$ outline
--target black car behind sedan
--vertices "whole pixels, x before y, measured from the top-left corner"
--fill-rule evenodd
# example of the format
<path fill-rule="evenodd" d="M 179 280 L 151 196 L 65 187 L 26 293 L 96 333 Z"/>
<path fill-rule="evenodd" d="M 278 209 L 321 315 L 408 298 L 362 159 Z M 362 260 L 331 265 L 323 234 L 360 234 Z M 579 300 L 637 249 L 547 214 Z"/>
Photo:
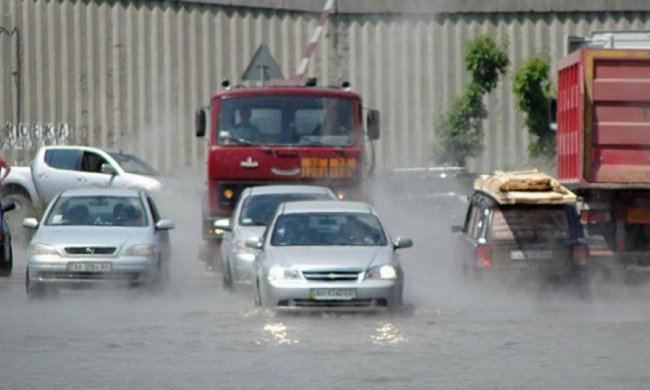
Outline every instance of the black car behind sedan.
<path fill-rule="evenodd" d="M 15 208 L 15 204 L 12 202 L 2 202 L 2 205 L 0 209 L 0 276 L 6 277 L 11 275 L 13 267 L 13 257 L 11 233 L 6 213 Z"/>

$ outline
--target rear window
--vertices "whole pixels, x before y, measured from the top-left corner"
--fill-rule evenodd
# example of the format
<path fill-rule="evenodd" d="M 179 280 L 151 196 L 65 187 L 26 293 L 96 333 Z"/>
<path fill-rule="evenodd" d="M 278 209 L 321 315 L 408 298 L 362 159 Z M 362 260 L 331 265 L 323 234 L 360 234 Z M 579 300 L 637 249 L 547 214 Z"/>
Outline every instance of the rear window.
<path fill-rule="evenodd" d="M 295 201 L 318 200 L 329 200 L 336 199 L 326 193 L 295 193 L 289 194 L 286 193 L 282 194 L 276 194 L 254 195 L 247 198 L 242 206 L 242 209 L 239 220 L 239 224 L 245 226 L 266 226 L 270 223 L 279 205 L 284 202 Z"/>
<path fill-rule="evenodd" d="M 513 240 L 546 239 L 566 239 L 570 238 L 570 227 L 566 209 L 562 208 L 505 208 L 503 209 L 493 209 L 490 216 L 490 227 L 488 237 L 493 240 Z"/>

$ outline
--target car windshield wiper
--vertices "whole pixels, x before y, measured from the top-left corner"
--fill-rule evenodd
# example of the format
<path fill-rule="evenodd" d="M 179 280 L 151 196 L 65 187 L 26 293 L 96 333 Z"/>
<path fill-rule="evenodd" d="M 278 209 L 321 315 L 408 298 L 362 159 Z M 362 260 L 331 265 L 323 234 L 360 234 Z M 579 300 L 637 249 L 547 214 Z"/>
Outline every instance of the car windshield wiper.
<path fill-rule="evenodd" d="M 242 226 L 268 226 L 268 223 L 263 222 L 259 221 L 253 221 L 251 222 L 243 224 L 242 222 Z"/>
<path fill-rule="evenodd" d="M 245 139 L 239 138 L 233 138 L 233 139 L 238 145 L 247 146 L 256 146 L 257 144 L 253 142 L 249 141 Z"/>

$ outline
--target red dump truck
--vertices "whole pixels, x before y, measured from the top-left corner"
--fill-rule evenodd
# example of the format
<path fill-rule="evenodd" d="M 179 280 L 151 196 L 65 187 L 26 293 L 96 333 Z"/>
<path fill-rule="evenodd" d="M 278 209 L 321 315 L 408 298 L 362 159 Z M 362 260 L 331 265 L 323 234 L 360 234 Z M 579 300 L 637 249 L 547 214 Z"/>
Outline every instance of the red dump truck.
<path fill-rule="evenodd" d="M 636 266 L 650 265 L 650 33 L 638 32 L 599 32 L 582 39 L 572 38 L 567 42 L 577 48 L 558 62 L 557 123 L 557 166 L 559 181 L 580 196 L 579 210 L 589 244 L 591 264 Z"/>
<path fill-rule="evenodd" d="M 318 87 L 312 78 L 305 82 L 269 80 L 258 86 L 232 86 L 227 82 L 223 83 L 224 90 L 213 94 L 208 108 L 196 112 L 196 136 L 208 138 L 207 167 L 207 184 L 203 209 L 203 235 L 205 239 L 218 238 L 224 233 L 213 227 L 213 220 L 229 217 L 240 194 L 245 187 L 267 184 L 316 184 L 329 186 L 340 198 L 364 199 L 363 188 L 364 179 L 371 169 L 373 157 L 371 142 L 379 138 L 379 111 L 365 108 L 360 95 L 351 91 L 348 83 L 335 87 Z"/>

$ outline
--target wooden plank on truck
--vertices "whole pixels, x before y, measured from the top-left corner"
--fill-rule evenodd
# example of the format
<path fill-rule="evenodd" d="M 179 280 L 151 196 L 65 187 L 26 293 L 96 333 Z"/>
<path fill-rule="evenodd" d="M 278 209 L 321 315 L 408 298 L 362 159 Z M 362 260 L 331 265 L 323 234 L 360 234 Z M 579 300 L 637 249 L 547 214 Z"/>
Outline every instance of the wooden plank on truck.
<path fill-rule="evenodd" d="M 497 171 L 492 175 L 481 175 L 475 181 L 474 186 L 475 190 L 483 192 L 487 194 L 501 204 L 518 204 L 522 203 L 531 204 L 568 204 L 575 203 L 577 199 L 576 195 L 561 184 L 558 180 L 543 172 L 536 170 L 529 170 L 527 171 Z"/>

